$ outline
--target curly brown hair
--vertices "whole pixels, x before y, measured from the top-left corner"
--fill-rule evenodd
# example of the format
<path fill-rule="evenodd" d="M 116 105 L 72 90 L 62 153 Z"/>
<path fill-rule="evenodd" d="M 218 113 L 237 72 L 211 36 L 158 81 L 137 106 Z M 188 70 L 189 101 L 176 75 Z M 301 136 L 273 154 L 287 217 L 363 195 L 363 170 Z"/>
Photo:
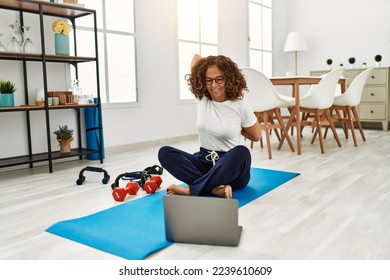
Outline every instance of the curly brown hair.
<path fill-rule="evenodd" d="M 201 59 L 195 63 L 191 70 L 191 74 L 187 74 L 185 78 L 189 87 L 190 91 L 194 94 L 197 99 L 201 100 L 205 96 L 211 100 L 211 96 L 207 89 L 205 81 L 205 74 L 207 70 L 210 66 L 215 65 L 224 73 L 226 94 L 228 100 L 235 100 L 243 98 L 243 90 L 248 91 L 247 86 L 245 78 L 235 62 L 234 62 L 229 58 L 222 55 L 216 56 L 209 56 Z"/>

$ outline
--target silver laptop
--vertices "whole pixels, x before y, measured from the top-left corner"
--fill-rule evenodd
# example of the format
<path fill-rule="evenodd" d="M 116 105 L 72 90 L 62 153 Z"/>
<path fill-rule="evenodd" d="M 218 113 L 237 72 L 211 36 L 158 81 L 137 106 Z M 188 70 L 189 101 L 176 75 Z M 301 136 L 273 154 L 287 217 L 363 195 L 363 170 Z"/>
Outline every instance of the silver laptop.
<path fill-rule="evenodd" d="M 185 196 L 176 195 L 168 196 L 163 196 L 165 227 L 166 239 L 175 242 L 200 244 L 230 246 L 238 246 L 241 234 L 242 227 L 238 225 L 238 201 L 234 199 L 215 198 L 211 197 Z"/>

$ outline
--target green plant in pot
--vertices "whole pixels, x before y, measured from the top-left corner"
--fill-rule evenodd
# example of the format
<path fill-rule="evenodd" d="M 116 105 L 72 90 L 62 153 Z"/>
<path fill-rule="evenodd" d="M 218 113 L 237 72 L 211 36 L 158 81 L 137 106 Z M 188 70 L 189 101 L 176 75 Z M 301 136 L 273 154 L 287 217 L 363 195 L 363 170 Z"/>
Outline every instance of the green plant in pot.
<path fill-rule="evenodd" d="M 374 57 L 375 62 L 376 60 L 377 67 L 380 67 L 381 62 L 382 58 L 382 56 L 378 54 Z"/>
<path fill-rule="evenodd" d="M 329 58 L 329 59 L 326 60 L 326 64 L 327 63 L 329 69 L 331 69 L 331 66 L 333 62 L 333 60 Z"/>
<path fill-rule="evenodd" d="M 16 90 L 16 84 L 9 80 L 0 80 L 0 107 L 14 107 L 14 93 Z"/>
<path fill-rule="evenodd" d="M 59 126 L 59 129 L 52 132 L 56 135 L 57 142 L 58 141 L 59 142 L 60 150 L 61 153 L 70 153 L 71 151 L 71 146 L 70 148 L 71 143 L 73 140 L 73 136 L 74 130 L 67 127 L 69 126 L 65 125 L 62 125 L 64 126 Z"/>
<path fill-rule="evenodd" d="M 348 60 L 348 61 L 351 65 L 353 69 L 354 68 L 354 64 L 356 61 L 357 60 L 353 57 L 350 57 Z"/>

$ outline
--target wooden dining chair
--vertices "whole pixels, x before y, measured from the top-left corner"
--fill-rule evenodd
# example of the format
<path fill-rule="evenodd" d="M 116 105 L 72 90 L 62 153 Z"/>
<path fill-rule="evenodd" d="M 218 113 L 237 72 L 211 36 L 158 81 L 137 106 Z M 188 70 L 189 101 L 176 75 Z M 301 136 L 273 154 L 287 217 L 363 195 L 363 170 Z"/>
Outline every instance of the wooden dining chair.
<path fill-rule="evenodd" d="M 291 97 L 280 94 L 275 88 L 269 79 L 261 72 L 252 68 L 241 68 L 242 71 L 246 79 L 247 85 L 249 91 L 244 95 L 244 99 L 251 104 L 260 124 L 261 129 L 265 134 L 269 159 L 272 159 L 270 135 L 271 130 L 274 131 L 279 142 L 281 141 L 282 136 L 286 138 L 290 148 L 294 153 L 294 147 L 286 129 L 284 122 L 281 117 L 280 108 L 290 106 L 295 104 L 295 99 Z M 261 139 L 260 144 L 261 148 L 263 148 L 263 143 Z M 251 143 L 251 149 L 253 146 L 253 140 Z M 280 149 L 281 145 L 277 147 Z"/>

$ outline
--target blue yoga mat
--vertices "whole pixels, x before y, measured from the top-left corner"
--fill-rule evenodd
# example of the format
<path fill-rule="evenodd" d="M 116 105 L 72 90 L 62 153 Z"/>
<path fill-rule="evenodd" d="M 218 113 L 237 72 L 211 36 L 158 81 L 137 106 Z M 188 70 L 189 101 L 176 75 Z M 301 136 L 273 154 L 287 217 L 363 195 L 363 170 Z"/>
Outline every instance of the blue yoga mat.
<path fill-rule="evenodd" d="M 93 150 L 99 150 L 102 141 L 102 159 L 106 158 L 105 157 L 104 146 L 104 135 L 103 138 L 100 142 L 99 125 L 99 112 L 98 108 L 93 107 L 84 109 L 85 118 L 86 140 L 87 144 L 87 148 Z M 87 159 L 92 160 L 96 160 L 100 159 L 100 152 L 95 153 L 87 155 Z M 94 97 L 94 102 L 97 103 L 98 99 Z M 103 136 L 103 131 L 102 134 Z"/>
<path fill-rule="evenodd" d="M 165 239 L 165 229 L 163 211 L 163 201 L 162 197 L 167 194 L 163 191 L 152 194 L 91 215 L 75 219 L 58 222 L 47 229 L 46 231 L 60 236 L 89 246 L 127 259 L 140 260 L 152 253 L 173 244 Z M 233 197 L 239 201 L 239 207 L 243 206 L 293 178 L 300 174 L 296 173 L 256 168 L 251 168 L 251 179 L 247 187 L 233 192 Z"/>

